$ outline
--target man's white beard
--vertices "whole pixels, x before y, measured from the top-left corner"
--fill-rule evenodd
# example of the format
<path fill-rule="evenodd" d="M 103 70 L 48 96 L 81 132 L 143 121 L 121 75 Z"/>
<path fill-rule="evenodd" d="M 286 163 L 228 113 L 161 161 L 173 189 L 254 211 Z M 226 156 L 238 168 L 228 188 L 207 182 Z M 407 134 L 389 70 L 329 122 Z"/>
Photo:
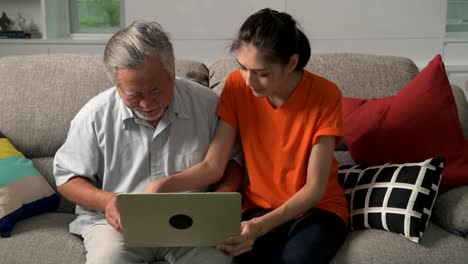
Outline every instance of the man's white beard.
<path fill-rule="evenodd" d="M 160 109 L 160 111 L 156 113 L 158 114 L 153 114 L 149 115 L 143 112 L 136 110 L 134 110 L 134 112 L 138 118 L 139 118 L 146 121 L 152 121 L 159 120 L 162 116 L 164 113 L 165 109 Z"/>

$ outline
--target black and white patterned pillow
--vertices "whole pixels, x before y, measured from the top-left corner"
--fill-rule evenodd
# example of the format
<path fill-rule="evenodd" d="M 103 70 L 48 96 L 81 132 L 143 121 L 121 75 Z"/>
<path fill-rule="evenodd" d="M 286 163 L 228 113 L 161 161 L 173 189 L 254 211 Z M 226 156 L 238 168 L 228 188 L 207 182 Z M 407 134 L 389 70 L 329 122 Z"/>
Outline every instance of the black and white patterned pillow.
<path fill-rule="evenodd" d="M 443 170 L 443 158 L 436 157 L 417 163 L 394 164 L 390 163 L 378 166 L 344 165 L 339 166 L 339 180 L 349 204 L 349 225 L 351 230 L 356 230 L 368 228 L 385 230 L 399 234 L 417 243 L 422 236 L 427 224 L 436 198 L 438 193 L 439 185 Z"/>

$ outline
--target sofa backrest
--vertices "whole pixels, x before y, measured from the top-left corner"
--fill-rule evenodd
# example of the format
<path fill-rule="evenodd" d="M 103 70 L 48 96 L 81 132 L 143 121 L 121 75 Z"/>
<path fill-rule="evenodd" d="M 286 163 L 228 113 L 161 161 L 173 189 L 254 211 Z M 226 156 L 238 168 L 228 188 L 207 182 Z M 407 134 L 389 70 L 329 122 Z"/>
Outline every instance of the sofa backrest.
<path fill-rule="evenodd" d="M 344 96 L 351 97 L 366 98 L 381 97 L 395 94 L 419 73 L 417 66 L 410 59 L 401 57 L 351 53 L 325 53 L 323 54 L 312 54 L 306 69 L 324 77 L 336 83 L 341 90 Z M 238 68 L 238 65 L 234 59 L 225 59 L 216 62 L 210 66 L 210 86 L 214 89 L 219 92 L 228 73 Z"/>
<path fill-rule="evenodd" d="M 468 102 L 468 80 L 467 80 L 464 85 L 464 92 Z"/>
<path fill-rule="evenodd" d="M 91 97 L 112 85 L 105 72 L 102 64 L 98 57 L 78 55 L 39 55 L 37 56 L 22 56 L 4 57 L 0 59 L 0 74 L 2 97 L 0 107 L 0 116 L 1 130 L 21 152 L 30 158 L 53 156 L 64 141 L 70 121 L 77 112 Z"/>
<path fill-rule="evenodd" d="M 312 54 L 306 69 L 332 81 L 340 88 L 343 96 L 357 98 L 379 98 L 394 95 L 412 80 L 420 72 L 413 61 L 408 58 L 403 57 L 379 55 L 352 53 L 324 53 L 322 54 Z M 232 71 L 238 69 L 238 63 L 232 58 L 217 61 L 209 67 L 210 77 L 210 86 L 216 93 L 220 94 L 222 90 L 226 76 Z M 468 138 L 468 104 L 461 88 L 456 86 L 452 86 L 456 102 L 461 123 L 463 127 L 465 138 Z"/>
<path fill-rule="evenodd" d="M 26 157 L 31 159 L 50 184 L 55 188 L 55 183 L 52 172 L 53 155 L 64 142 L 69 128 L 70 121 L 84 104 L 91 98 L 100 92 L 113 86 L 107 75 L 100 55 L 55 54 L 49 55 L 14 56 L 0 58 L 0 132 L 6 136 L 18 150 L 24 153 Z M 183 77 L 208 85 L 208 69 L 204 64 L 187 60 L 176 60 L 176 74 Z M 62 210 L 69 211 L 73 208 L 64 203 Z"/>
<path fill-rule="evenodd" d="M 107 76 L 100 55 L 56 54 L 48 55 L 13 56 L 0 58 L 0 130 L 26 157 L 31 158 L 36 166 L 55 189 L 55 183 L 52 172 L 53 156 L 65 140 L 70 121 L 82 106 L 92 97 L 113 85 Z M 307 69 L 333 81 L 340 87 L 344 96 L 366 98 L 381 97 L 395 94 L 418 74 L 417 66 L 409 59 L 401 57 L 345 53 L 335 53 L 333 54 L 313 54 L 309 63 Z M 239 68 L 234 59 L 223 59 L 212 64 L 209 69 L 203 63 L 187 60 L 176 60 L 176 75 L 210 86 L 219 93 L 229 72 Z M 460 87 L 453 87 L 459 114 L 466 138 L 468 138 L 468 104 Z M 340 162 L 349 164 L 353 162 L 348 152 L 341 151 L 335 153 Z M 62 199 L 59 211 L 72 211 L 74 206 Z"/>
<path fill-rule="evenodd" d="M 5 136 L 10 139 L 13 144 L 29 158 L 53 156 L 57 150 L 64 142 L 70 121 L 82 106 L 92 97 L 100 92 L 113 86 L 105 72 L 101 56 L 95 55 L 83 55 L 61 54 L 54 55 L 13 56 L 0 58 L 0 89 L 1 93 L 0 106 L 0 129 Z M 204 64 L 185 60 L 176 61 L 177 74 L 204 84 L 208 86 L 208 69 Z"/>

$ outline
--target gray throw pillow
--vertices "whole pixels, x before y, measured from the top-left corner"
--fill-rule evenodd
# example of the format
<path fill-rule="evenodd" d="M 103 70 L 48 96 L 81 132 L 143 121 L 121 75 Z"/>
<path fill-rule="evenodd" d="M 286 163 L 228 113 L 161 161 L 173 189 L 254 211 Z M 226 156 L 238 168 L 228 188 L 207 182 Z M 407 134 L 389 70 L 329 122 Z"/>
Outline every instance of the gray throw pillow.
<path fill-rule="evenodd" d="M 456 234 L 464 236 L 468 236 L 468 207 L 466 206 L 468 203 L 468 186 L 463 186 L 440 194 L 436 201 L 433 209 L 432 220 L 439 225 L 448 231 Z"/>

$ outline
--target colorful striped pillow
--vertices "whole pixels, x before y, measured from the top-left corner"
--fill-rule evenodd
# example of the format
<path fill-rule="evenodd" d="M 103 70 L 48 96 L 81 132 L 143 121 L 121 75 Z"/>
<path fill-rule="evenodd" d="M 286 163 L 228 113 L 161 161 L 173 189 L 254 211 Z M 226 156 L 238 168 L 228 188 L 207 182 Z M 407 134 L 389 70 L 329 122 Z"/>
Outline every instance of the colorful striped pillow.
<path fill-rule="evenodd" d="M 58 206 L 59 198 L 57 194 L 34 166 L 31 160 L 25 158 L 23 154 L 14 147 L 7 138 L 0 133 L 0 237 L 9 237 L 14 226 L 18 221 L 26 218 L 35 215 L 56 209 Z"/>

